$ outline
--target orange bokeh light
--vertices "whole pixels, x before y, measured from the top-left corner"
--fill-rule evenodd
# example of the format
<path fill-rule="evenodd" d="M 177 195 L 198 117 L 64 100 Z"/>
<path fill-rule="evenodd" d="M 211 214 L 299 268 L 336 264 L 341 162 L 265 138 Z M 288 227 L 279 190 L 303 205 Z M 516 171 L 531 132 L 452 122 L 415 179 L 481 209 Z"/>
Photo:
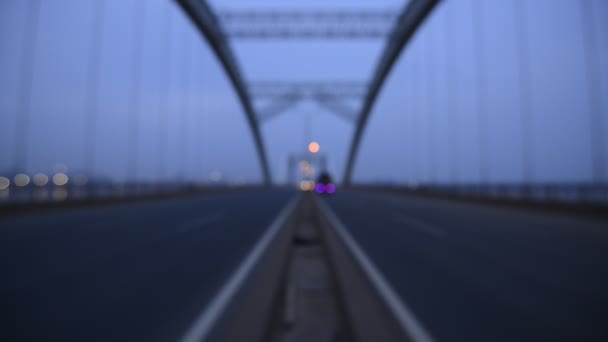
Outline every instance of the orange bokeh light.
<path fill-rule="evenodd" d="M 316 142 L 311 142 L 308 146 L 308 148 L 311 153 L 315 153 L 319 152 L 320 148 L 320 145 Z"/>

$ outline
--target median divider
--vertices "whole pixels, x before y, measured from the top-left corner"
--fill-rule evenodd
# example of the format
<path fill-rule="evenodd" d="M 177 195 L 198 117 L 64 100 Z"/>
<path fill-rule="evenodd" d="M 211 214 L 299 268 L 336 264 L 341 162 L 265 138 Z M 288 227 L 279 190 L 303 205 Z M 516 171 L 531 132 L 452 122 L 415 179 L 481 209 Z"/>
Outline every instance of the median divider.
<path fill-rule="evenodd" d="M 420 342 L 433 341 L 432 337 L 425 329 L 413 313 L 396 293 L 391 286 L 359 246 L 343 224 L 324 201 L 316 199 L 315 203 L 320 214 L 323 236 L 338 286 L 342 302 L 357 341 L 416 341 Z"/>
<path fill-rule="evenodd" d="M 246 342 L 355 341 L 432 341 L 431 337 L 370 261 L 326 203 L 312 194 L 304 194 L 294 199 L 288 204 L 228 281 L 187 331 L 182 341 L 219 341 Z"/>
<path fill-rule="evenodd" d="M 193 323 L 181 340 L 185 342 L 206 341 L 263 341 L 263 335 L 267 333 L 267 325 L 279 292 L 290 246 L 296 211 L 302 199 L 300 196 L 296 196 L 288 203 L 231 277 L 211 302 Z"/>

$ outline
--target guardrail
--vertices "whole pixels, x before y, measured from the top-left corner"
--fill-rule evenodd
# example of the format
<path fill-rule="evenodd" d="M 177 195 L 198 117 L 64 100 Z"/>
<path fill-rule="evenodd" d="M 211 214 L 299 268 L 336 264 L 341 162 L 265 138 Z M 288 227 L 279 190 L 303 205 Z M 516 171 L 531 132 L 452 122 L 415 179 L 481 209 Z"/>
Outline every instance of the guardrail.
<path fill-rule="evenodd" d="M 129 186 L 118 188 L 111 187 L 85 188 L 75 186 L 71 187 L 50 187 L 46 189 L 34 188 L 22 188 L 15 191 L 14 198 L 0 200 L 0 215 L 10 215 L 24 213 L 30 213 L 49 210 L 87 207 L 146 201 L 167 200 L 191 196 L 249 191 L 259 191 L 266 188 L 262 186 L 247 185 L 239 186 L 217 186 L 183 185 L 173 186 L 165 183 L 164 185 L 136 186 Z M 38 193 L 44 191 L 43 197 Z"/>
<path fill-rule="evenodd" d="M 493 184 L 483 185 L 477 184 L 443 185 L 416 184 L 404 185 L 400 186 L 396 185 L 357 185 L 352 187 L 359 189 L 395 191 L 408 192 L 414 194 L 431 194 L 477 198 L 505 199 L 506 200 L 522 200 L 538 202 L 588 203 L 608 204 L 608 184 L 595 184 L 579 183 L 563 184 L 549 183 L 547 184 Z"/>
<path fill-rule="evenodd" d="M 414 186 L 360 185 L 349 188 L 355 191 L 376 192 L 388 194 L 412 196 L 423 198 L 469 202 L 486 205 L 504 206 L 530 210 L 543 211 L 556 214 L 583 215 L 594 217 L 608 218 L 608 185 L 573 184 L 567 185 L 545 184 L 547 185 L 471 185 L 449 186 L 434 185 Z"/>
<path fill-rule="evenodd" d="M 32 181 L 28 185 L 18 186 L 13 183 L 9 185 L 0 187 L 0 206 L 8 204 L 17 204 L 61 202 L 77 200 L 84 200 L 116 198 L 190 192 L 206 191 L 214 189 L 258 188 L 261 186 L 245 184 L 225 184 L 221 183 L 213 184 L 189 183 L 182 182 L 164 183 L 133 183 L 111 182 L 80 184 L 73 182 L 63 185 L 56 185 L 49 183 L 42 186 L 35 185 Z"/>

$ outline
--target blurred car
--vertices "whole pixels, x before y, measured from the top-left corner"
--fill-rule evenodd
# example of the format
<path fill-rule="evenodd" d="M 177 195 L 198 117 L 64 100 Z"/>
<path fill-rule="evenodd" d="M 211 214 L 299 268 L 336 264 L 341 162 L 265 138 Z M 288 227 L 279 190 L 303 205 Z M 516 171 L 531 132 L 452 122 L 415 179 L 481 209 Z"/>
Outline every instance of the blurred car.
<path fill-rule="evenodd" d="M 336 189 L 336 187 L 331 178 L 330 174 L 326 172 L 322 172 L 319 176 L 319 177 L 315 186 L 315 192 L 319 194 L 325 194 L 330 195 L 335 193 Z"/>

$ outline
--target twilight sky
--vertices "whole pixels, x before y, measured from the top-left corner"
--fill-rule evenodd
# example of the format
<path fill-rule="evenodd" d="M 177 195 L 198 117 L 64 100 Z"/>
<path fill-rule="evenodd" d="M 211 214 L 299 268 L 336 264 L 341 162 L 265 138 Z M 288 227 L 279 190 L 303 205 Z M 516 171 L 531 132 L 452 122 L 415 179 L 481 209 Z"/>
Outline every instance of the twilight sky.
<path fill-rule="evenodd" d="M 184 178 L 208 181 L 212 172 L 218 170 L 230 181 L 258 181 L 261 174 L 248 128 L 234 91 L 210 49 L 172 0 L 42 0 L 38 18 L 32 0 L 3 0 L 0 9 L 0 174 L 51 172 L 56 164 L 66 164 L 71 172 L 84 172 L 93 166 L 95 176 L 123 180 L 133 176 L 141 180 Z M 523 182 L 523 152 L 532 157 L 532 181 L 589 181 L 591 176 L 591 128 L 605 135 L 608 129 L 608 2 L 601 0 L 446 0 L 434 12 L 399 59 L 376 104 L 362 144 L 355 173 L 356 181 L 435 182 L 480 182 L 480 143 L 485 141 L 486 182 Z M 327 80 L 369 81 L 385 41 L 311 41 L 295 40 L 239 41 L 231 42 L 246 80 L 322 81 Z M 274 179 L 285 181 L 288 156 L 306 151 L 306 125 L 311 124 L 310 132 L 328 158 L 330 170 L 339 177 L 343 171 L 353 127 L 312 102 L 305 102 L 262 126 Z M 404 1 L 216 0 L 210 3 L 217 9 L 402 9 Z M 18 115 L 26 115 L 26 165 L 16 165 L 16 154 L 24 150 L 16 136 Z M 128 172 L 129 145 L 133 148 L 136 164 L 134 175 Z M 529 127 L 530 143 L 523 145 L 522 127 Z M 94 118 L 95 134 L 88 134 L 86 126 Z M 24 29 L 26 21 L 38 23 L 33 30 Z M 597 108 L 596 119 L 590 120 L 593 104 Z M 598 139 L 607 153 L 607 138 Z M 607 154 L 598 157 L 606 166 Z M 586 60 L 594 63 L 588 70 Z"/>

